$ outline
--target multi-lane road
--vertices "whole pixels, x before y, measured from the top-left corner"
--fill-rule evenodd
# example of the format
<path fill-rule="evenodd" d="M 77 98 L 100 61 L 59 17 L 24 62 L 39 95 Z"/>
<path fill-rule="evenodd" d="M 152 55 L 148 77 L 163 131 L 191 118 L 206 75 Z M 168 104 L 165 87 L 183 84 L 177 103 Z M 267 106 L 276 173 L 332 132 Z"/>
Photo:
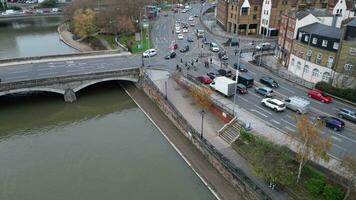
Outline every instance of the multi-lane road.
<path fill-rule="evenodd" d="M 186 72 L 185 62 L 191 63 L 191 61 L 196 59 L 200 53 L 212 55 L 202 59 L 198 58 L 198 63 L 194 63 L 196 70 L 190 69 L 189 73 L 196 75 L 200 75 L 220 68 L 220 63 L 216 53 L 212 53 L 206 44 L 202 46 L 202 40 L 199 42 L 193 32 L 196 28 L 204 29 L 198 18 L 194 17 L 195 27 L 189 27 L 189 33 L 183 33 L 184 39 L 178 40 L 177 35 L 174 31 L 176 21 L 188 22 L 189 16 L 199 15 L 200 9 L 200 5 L 192 5 L 193 9 L 185 13 L 174 13 L 169 11 L 167 16 L 165 17 L 162 12 L 152 24 L 151 38 L 158 53 L 156 56 L 144 59 L 145 66 L 152 66 L 166 69 L 174 72 L 178 63 Z M 123 68 L 137 67 L 141 65 L 141 55 L 119 56 L 109 55 L 78 59 L 72 59 L 64 61 L 49 61 L 34 63 L 26 63 L 0 67 L 0 77 L 3 82 L 11 82 L 31 79 L 87 73 Z M 257 84 L 260 77 L 267 75 L 273 77 L 279 82 L 280 87 L 274 91 L 281 98 L 292 96 L 298 96 L 305 98 L 311 102 L 311 106 L 310 119 L 315 120 L 317 115 L 330 115 L 335 116 L 339 108 L 344 107 L 352 107 L 339 101 L 335 101 L 330 104 L 326 104 L 310 99 L 306 96 L 307 89 L 295 85 L 287 81 L 274 76 L 264 69 L 253 65 L 242 60 L 249 70 L 250 75 L 254 77 Z M 249 93 L 245 95 L 238 95 L 236 103 L 241 107 L 284 132 L 293 134 L 296 130 L 294 115 L 293 111 L 287 110 L 281 113 L 276 113 L 261 105 L 262 97 L 255 93 L 253 89 L 249 89 Z M 356 145 L 356 125 L 348 121 L 345 130 L 338 132 L 325 128 L 322 130 L 322 134 L 331 138 L 333 146 L 330 152 L 332 156 L 340 158 L 347 153 L 356 154 L 352 147 Z M 177 50 L 177 57 L 166 61 L 163 57 L 171 51 L 171 44 L 174 39 L 177 43 L 179 49 L 186 45 L 190 45 L 190 52 L 182 53 Z M 221 47 L 226 38 L 217 37 L 206 31 L 205 36 L 209 41 L 218 43 Z M 228 63 L 231 67 L 237 58 L 234 55 L 235 49 L 226 48 L 229 58 Z M 209 60 L 213 58 L 213 63 L 209 68 L 205 68 L 203 64 L 203 60 Z M 187 36 L 193 37 L 194 42 L 187 42 Z M 241 46 L 248 46 L 248 40 L 244 40 L 245 44 Z M 246 53 L 241 56 L 248 56 Z"/>

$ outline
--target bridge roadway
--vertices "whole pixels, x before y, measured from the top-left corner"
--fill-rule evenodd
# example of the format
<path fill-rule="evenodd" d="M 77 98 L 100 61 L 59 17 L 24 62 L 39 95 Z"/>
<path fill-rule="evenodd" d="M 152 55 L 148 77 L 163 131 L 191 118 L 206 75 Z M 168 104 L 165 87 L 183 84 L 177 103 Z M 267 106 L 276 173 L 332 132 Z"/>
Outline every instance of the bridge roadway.
<path fill-rule="evenodd" d="M 1 12 L 0 15 L 0 22 L 3 21 L 10 21 L 20 19 L 29 19 L 38 18 L 47 17 L 45 18 L 54 17 L 60 17 L 64 15 L 62 12 L 58 12 L 54 13 L 45 13 L 27 14 L 19 14 L 5 15 L 1 15 Z"/>

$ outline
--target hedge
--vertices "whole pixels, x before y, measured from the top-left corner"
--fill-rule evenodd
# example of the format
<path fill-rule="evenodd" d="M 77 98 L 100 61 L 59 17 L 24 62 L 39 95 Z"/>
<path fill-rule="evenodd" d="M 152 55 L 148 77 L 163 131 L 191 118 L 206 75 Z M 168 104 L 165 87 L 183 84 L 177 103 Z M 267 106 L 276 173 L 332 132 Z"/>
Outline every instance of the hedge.
<path fill-rule="evenodd" d="M 353 102 L 356 103 L 356 89 L 349 89 L 351 88 L 344 89 L 333 87 L 332 85 L 325 82 L 318 82 L 317 84 L 316 82 L 315 88 L 323 91 L 332 95 L 348 100 Z"/>

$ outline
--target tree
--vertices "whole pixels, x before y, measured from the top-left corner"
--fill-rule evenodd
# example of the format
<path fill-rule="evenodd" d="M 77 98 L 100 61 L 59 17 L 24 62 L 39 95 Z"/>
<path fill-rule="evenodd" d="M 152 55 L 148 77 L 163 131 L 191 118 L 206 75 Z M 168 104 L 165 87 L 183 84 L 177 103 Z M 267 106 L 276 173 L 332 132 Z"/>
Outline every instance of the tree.
<path fill-rule="evenodd" d="M 324 159 L 322 160 L 328 161 L 329 157 L 328 155 L 328 151 L 331 147 L 331 143 L 330 138 L 322 138 L 318 130 L 325 125 L 320 119 L 313 124 L 306 115 L 296 115 L 297 128 L 297 132 L 298 136 L 301 141 L 298 145 L 297 152 L 296 151 L 297 160 L 299 163 L 298 174 L 297 179 L 297 183 L 299 182 L 302 170 L 302 169 L 307 162 L 312 159 L 315 160 Z"/>
<path fill-rule="evenodd" d="M 346 176 L 348 180 L 348 186 L 346 194 L 344 198 L 344 200 L 351 199 L 351 195 L 350 195 L 353 188 L 355 191 L 355 186 L 354 184 L 356 179 L 355 174 L 356 176 L 356 159 L 350 155 L 346 155 L 342 160 L 341 165 L 346 171 Z"/>
<path fill-rule="evenodd" d="M 94 23 L 95 16 L 95 12 L 94 11 L 90 9 L 87 9 L 83 10 L 81 9 L 76 11 L 73 21 L 73 30 L 76 35 L 83 39 L 94 33 L 97 29 Z"/>
<path fill-rule="evenodd" d="M 128 16 L 124 15 L 120 15 L 116 17 L 116 32 L 121 33 L 130 33 L 135 32 L 135 27 L 132 21 Z"/>
<path fill-rule="evenodd" d="M 198 104 L 199 107 L 203 110 L 210 108 L 211 104 L 212 106 L 212 102 L 210 98 L 212 92 L 210 89 L 198 87 L 199 86 L 192 86 L 190 89 L 190 93 L 191 95 Z"/>
<path fill-rule="evenodd" d="M 40 7 L 45 8 L 52 8 L 57 6 L 57 1 L 55 0 L 47 0 L 43 1 L 41 4 L 40 2 Z"/>

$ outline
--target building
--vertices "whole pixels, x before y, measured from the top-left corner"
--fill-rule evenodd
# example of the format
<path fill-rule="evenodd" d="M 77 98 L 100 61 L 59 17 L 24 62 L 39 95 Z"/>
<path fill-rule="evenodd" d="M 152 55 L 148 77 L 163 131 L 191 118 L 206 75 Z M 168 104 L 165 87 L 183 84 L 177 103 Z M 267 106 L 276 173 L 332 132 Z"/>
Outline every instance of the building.
<path fill-rule="evenodd" d="M 356 3 L 356 1 L 354 0 L 329 0 L 328 8 L 330 12 L 334 15 L 336 15 L 340 16 L 342 21 L 348 18 L 355 17 Z"/>
<path fill-rule="evenodd" d="M 217 23 L 222 26 L 224 30 L 230 33 L 237 33 L 241 35 L 250 35 L 258 33 L 259 25 L 261 10 L 262 0 L 240 0 L 242 1 L 234 0 L 219 0 L 217 7 Z"/>
<path fill-rule="evenodd" d="M 281 20 L 281 15 L 286 11 L 290 10 L 295 7 L 296 7 L 297 0 L 263 0 L 262 8 L 261 12 L 260 27 L 259 34 L 262 34 L 268 37 L 271 36 L 277 36 L 278 34 L 279 27 Z"/>
<path fill-rule="evenodd" d="M 302 27 L 298 29 L 297 34 L 296 40 L 294 40 L 289 62 L 288 70 L 305 80 L 311 82 L 316 83 L 320 81 L 331 82 L 331 76 L 334 75 L 333 70 L 335 60 L 340 43 L 341 30 L 338 28 L 326 25 L 319 23 L 315 23 Z"/>
<path fill-rule="evenodd" d="M 335 71 L 333 78 L 333 85 L 337 87 L 344 88 L 356 88 L 356 19 L 354 19 L 343 27 L 339 50 L 336 58 L 334 71 Z"/>
<path fill-rule="evenodd" d="M 331 26 L 333 22 L 334 18 L 326 9 L 319 9 L 315 8 L 313 9 L 308 9 L 297 11 L 297 9 L 293 9 L 289 12 L 285 12 L 281 17 L 281 23 L 279 29 L 278 44 L 278 48 L 276 48 L 276 55 L 278 59 L 283 66 L 288 67 L 289 63 L 290 54 L 292 46 L 293 41 L 297 35 L 297 30 L 302 27 L 318 22 L 327 25 Z"/>

